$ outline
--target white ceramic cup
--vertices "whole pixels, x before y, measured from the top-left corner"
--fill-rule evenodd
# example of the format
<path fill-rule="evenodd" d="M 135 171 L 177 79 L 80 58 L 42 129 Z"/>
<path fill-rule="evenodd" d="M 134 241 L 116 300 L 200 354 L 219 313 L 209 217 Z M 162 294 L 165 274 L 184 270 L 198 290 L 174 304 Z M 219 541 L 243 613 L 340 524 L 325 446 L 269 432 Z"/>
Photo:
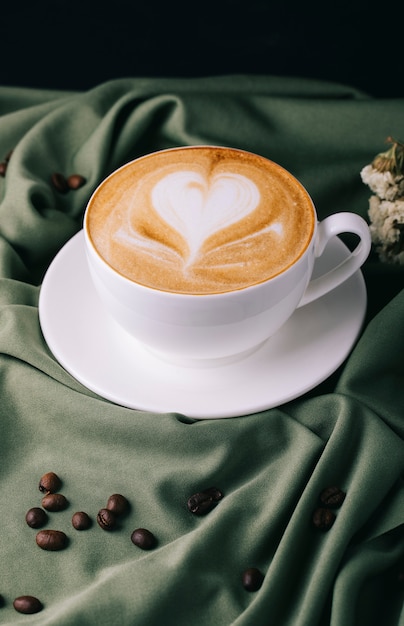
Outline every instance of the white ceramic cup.
<path fill-rule="evenodd" d="M 118 326 L 141 344 L 162 358 L 176 364 L 187 366 L 219 365 L 248 355 L 280 329 L 298 307 L 305 305 L 331 291 L 350 277 L 361 267 L 370 252 L 371 244 L 370 232 L 366 221 L 357 214 L 346 212 L 336 213 L 318 222 L 313 204 L 313 211 L 315 226 L 309 244 L 302 255 L 292 265 L 276 276 L 258 284 L 228 292 L 198 295 L 170 292 L 144 286 L 125 277 L 116 271 L 104 260 L 95 247 L 89 234 L 88 215 L 91 205 L 90 199 L 84 219 L 85 246 L 91 277 L 100 298 L 100 307 L 104 307 Z M 330 239 L 342 233 L 353 233 L 360 238 L 357 245 L 344 261 L 323 275 L 310 281 L 315 260 L 322 255 Z"/>

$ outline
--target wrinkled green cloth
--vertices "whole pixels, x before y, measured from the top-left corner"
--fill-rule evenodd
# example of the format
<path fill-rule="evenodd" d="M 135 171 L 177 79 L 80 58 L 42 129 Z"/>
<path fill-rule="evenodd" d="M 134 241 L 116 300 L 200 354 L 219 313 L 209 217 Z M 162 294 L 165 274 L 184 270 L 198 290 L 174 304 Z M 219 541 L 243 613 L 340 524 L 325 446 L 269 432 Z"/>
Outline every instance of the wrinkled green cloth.
<path fill-rule="evenodd" d="M 231 76 L 191 80 L 119 79 L 82 93 L 0 88 L 0 159 L 13 149 L 5 177 L 0 179 L 0 490 L 1 494 L 0 591 L 5 603 L 0 610 L 0 624 L 156 626 L 398 626 L 402 621 L 404 553 L 404 268 L 383 264 L 373 252 L 363 269 L 368 291 L 368 310 L 362 334 L 347 361 L 332 377 L 303 397 L 278 408 L 243 417 L 197 421 L 174 413 L 154 414 L 120 407 L 96 396 L 71 377 L 55 359 L 42 338 L 38 316 L 38 298 L 43 275 L 59 249 L 81 228 L 86 201 L 99 182 L 116 167 L 146 152 L 178 145 L 203 144 L 229 145 L 257 152 L 282 164 L 300 179 L 313 197 L 320 217 L 341 210 L 354 211 L 367 218 L 369 190 L 360 179 L 360 171 L 385 145 L 386 136 L 404 138 L 404 100 L 375 100 L 352 88 L 319 82 L 268 77 Z M 55 471 L 63 481 L 61 491 L 69 500 L 68 510 L 50 514 L 47 527 L 65 531 L 69 538 L 68 548 L 60 552 L 45 552 L 35 545 L 35 531 L 24 522 L 27 509 L 41 504 L 38 480 L 47 471 Z M 72 512 L 84 510 L 94 519 L 110 494 L 119 492 L 128 498 L 132 507 L 114 532 L 103 532 L 95 522 L 89 530 L 78 532 L 71 525 Z M 322 488 L 338 484 L 347 494 L 330 531 L 323 533 L 312 527 L 311 517 Z M 226 494 L 216 508 L 203 518 L 191 515 L 185 503 L 195 491 L 214 485 Z M 49 184 L 52 172 L 80 173 L 88 180 L 81 189 L 62 195 Z M 26 594 L 38 596 L 45 609 L 32 617 L 18 614 L 12 606 L 13 598 Z M 156 549 L 146 552 L 133 545 L 129 536 L 136 527 L 148 527 L 159 540 Z M 258 567 L 266 576 L 258 592 L 246 592 L 240 581 L 246 567 Z"/>

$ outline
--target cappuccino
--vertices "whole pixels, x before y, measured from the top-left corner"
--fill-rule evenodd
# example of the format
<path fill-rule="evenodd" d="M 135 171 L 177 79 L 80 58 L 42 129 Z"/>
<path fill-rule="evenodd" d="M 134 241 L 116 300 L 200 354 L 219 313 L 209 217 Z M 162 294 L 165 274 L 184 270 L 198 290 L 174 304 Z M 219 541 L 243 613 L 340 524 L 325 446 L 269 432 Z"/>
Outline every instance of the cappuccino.
<path fill-rule="evenodd" d="M 294 264 L 309 246 L 315 227 L 315 211 L 309 195 L 298 181 L 279 165 L 258 155 L 225 147 L 199 146 L 166 150 L 142 157 L 125 165 L 113 173 L 97 188 L 89 202 L 87 213 L 87 228 L 93 246 L 110 267 L 131 281 L 162 291 L 191 294 L 213 294 L 239 290 L 265 281 L 276 276 Z"/>

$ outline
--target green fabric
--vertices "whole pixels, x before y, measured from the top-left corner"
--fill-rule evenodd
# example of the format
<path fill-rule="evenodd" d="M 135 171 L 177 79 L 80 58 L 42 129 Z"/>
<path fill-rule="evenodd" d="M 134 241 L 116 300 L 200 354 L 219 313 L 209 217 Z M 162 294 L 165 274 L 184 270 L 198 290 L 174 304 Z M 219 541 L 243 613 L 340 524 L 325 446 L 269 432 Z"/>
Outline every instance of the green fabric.
<path fill-rule="evenodd" d="M 37 305 L 42 277 L 57 251 L 81 228 L 84 208 L 93 189 L 114 168 L 143 153 L 171 146 L 204 143 L 227 145 L 252 150 L 279 162 L 298 176 L 314 198 L 320 217 L 339 210 L 351 210 L 367 217 L 369 191 L 358 174 L 384 146 L 387 135 L 404 138 L 404 100 L 376 100 L 351 88 L 321 82 L 265 77 L 232 76 L 191 80 L 123 79 L 105 83 L 83 94 L 0 87 L 0 160 L 14 148 L 5 178 L 0 178 L 0 485 L 1 503 L 0 564 L 1 624 L 185 626 L 398 626 L 404 618 L 399 574 L 404 568 L 404 297 L 403 286 L 404 268 L 383 265 L 373 253 L 364 266 L 369 302 L 364 330 L 348 361 L 331 377 L 307 395 L 281 407 L 245 417 L 197 421 L 172 413 L 155 415 L 119 407 L 97 397 L 72 378 L 53 357 L 41 336 Z M 47 471 L 55 471 L 63 480 L 62 492 L 70 501 L 69 509 L 51 515 L 48 527 L 66 531 L 71 542 L 63 552 L 44 552 L 35 545 L 35 531 L 24 522 L 27 509 L 40 505 L 39 478 Z M 94 518 L 112 492 L 127 495 L 132 508 L 116 531 L 107 533 L 94 524 L 90 530 L 79 532 L 71 528 L 71 513 L 84 509 Z M 335 483 L 348 493 L 330 532 L 320 533 L 310 525 L 320 490 Z M 187 497 L 212 484 L 223 490 L 225 497 L 207 517 L 193 517 L 186 508 Z M 65 195 L 56 194 L 49 182 L 52 171 L 83 174 L 87 185 Z M 13 598 L 25 594 L 35 595 L 45 604 L 42 613 L 22 617 L 12 607 Z M 130 542 L 132 529 L 143 526 L 153 531 L 160 542 L 155 550 L 144 553 Z M 264 585 L 255 594 L 242 589 L 241 574 L 250 565 L 265 572 Z"/>

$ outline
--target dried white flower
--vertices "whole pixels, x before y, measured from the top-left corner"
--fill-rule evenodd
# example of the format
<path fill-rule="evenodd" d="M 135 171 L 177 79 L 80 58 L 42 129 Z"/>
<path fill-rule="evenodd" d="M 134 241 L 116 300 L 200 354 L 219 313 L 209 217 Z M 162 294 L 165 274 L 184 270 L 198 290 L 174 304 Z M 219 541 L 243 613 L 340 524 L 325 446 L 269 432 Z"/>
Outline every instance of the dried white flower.
<path fill-rule="evenodd" d="M 382 200 L 374 194 L 369 200 L 370 233 L 379 255 L 382 260 L 400 264 L 404 264 L 404 199 L 393 202 Z"/>
<path fill-rule="evenodd" d="M 370 231 L 372 239 L 381 260 L 404 265 L 404 144 L 388 138 L 389 142 L 393 144 L 389 150 L 376 156 L 372 163 L 364 167 L 361 172 L 361 179 L 375 194 L 370 197 L 368 214 L 370 221 Z"/>
<path fill-rule="evenodd" d="M 385 171 L 381 172 L 374 168 L 371 163 L 363 168 L 360 174 L 363 182 L 369 186 L 369 187 L 379 198 L 393 201 L 398 198 L 404 197 L 404 176 L 393 176 L 390 171 Z"/>

